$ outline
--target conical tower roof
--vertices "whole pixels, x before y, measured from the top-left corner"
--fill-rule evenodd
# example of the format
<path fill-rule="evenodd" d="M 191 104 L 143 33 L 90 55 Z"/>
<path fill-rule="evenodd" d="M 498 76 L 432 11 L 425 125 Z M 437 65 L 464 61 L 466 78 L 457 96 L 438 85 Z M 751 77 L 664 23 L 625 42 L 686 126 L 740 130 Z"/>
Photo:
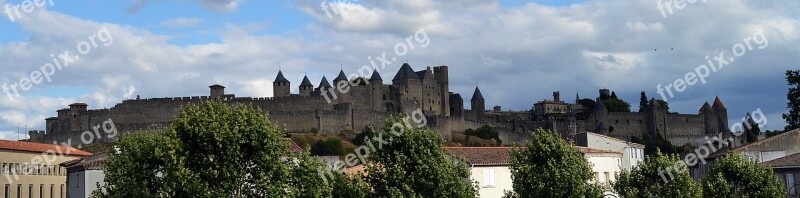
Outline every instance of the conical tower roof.
<path fill-rule="evenodd" d="M 715 100 L 713 104 L 713 108 L 716 109 L 726 109 L 726 108 L 720 98 L 717 96 L 715 99 Z"/>
<path fill-rule="evenodd" d="M 408 63 L 404 63 L 401 67 L 397 74 L 394 76 L 393 81 L 397 80 L 408 79 L 420 79 L 418 75 L 416 73 L 411 67 Z"/>
<path fill-rule="evenodd" d="M 712 110 L 712 109 L 711 105 L 707 102 L 706 101 L 700 110 L 703 111 L 708 111 Z"/>
<path fill-rule="evenodd" d="M 485 100 L 479 88 L 477 86 L 476 88 L 473 95 L 471 100 Z"/>
<path fill-rule="evenodd" d="M 344 70 L 340 70 L 340 72 L 337 77 L 332 81 L 336 82 L 341 81 L 346 81 L 348 80 L 344 72 L 342 71 Z"/>
<path fill-rule="evenodd" d="M 331 86 L 329 82 L 328 81 L 324 75 L 323 78 L 321 80 L 319 87 L 322 88 L 331 88 Z"/>
<path fill-rule="evenodd" d="M 382 78 L 377 70 L 374 70 L 372 75 L 369 80 L 370 81 L 382 81 Z"/>
<path fill-rule="evenodd" d="M 274 82 L 275 83 L 290 83 L 284 76 L 282 73 L 283 72 L 279 70 L 279 72 Z"/>
<path fill-rule="evenodd" d="M 308 86 L 313 87 L 313 85 L 310 81 L 307 76 L 304 76 L 304 77 L 300 85 L 301 87 L 305 87 Z"/>

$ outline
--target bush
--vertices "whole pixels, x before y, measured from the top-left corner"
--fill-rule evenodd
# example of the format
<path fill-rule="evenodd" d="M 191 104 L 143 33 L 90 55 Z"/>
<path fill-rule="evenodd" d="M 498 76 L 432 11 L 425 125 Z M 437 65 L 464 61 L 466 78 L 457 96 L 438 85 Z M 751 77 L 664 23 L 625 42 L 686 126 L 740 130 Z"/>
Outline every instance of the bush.
<path fill-rule="evenodd" d="M 343 145 L 341 140 L 332 138 L 324 140 L 320 140 L 315 143 L 311 146 L 311 155 L 320 156 L 340 156 L 345 154 L 346 152 Z"/>
<path fill-rule="evenodd" d="M 368 126 L 366 126 L 364 131 L 363 131 L 359 134 L 353 139 L 353 143 L 357 146 L 365 145 L 364 144 L 366 139 L 369 138 L 377 136 L 373 129 Z"/>
<path fill-rule="evenodd" d="M 498 132 L 494 131 L 492 128 L 487 125 L 484 125 L 476 130 L 470 129 L 465 130 L 463 134 L 470 136 L 475 136 L 484 139 L 494 139 L 498 145 L 502 144 L 502 141 L 500 140 Z"/>

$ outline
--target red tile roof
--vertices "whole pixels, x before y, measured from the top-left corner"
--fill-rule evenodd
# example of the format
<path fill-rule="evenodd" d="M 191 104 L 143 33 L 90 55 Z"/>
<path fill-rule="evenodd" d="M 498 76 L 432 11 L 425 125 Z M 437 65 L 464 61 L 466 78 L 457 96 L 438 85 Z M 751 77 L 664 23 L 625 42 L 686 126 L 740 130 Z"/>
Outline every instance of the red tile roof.
<path fill-rule="evenodd" d="M 444 150 L 449 154 L 465 161 L 469 164 L 478 166 L 499 165 L 510 165 L 510 153 L 515 148 L 511 147 L 443 147 Z"/>
<path fill-rule="evenodd" d="M 586 147 L 582 147 L 578 146 L 578 147 L 582 153 L 587 154 L 622 154 L 622 152 L 606 150 L 595 149 Z"/>
<path fill-rule="evenodd" d="M 304 149 L 298 145 L 293 141 L 289 138 L 285 138 L 283 139 L 289 143 L 289 146 L 288 151 L 293 154 L 296 154 L 304 152 Z"/>
<path fill-rule="evenodd" d="M 88 152 L 76 149 L 72 147 L 50 144 L 45 144 L 29 142 L 21 141 L 16 141 L 0 140 L 0 150 L 9 150 L 29 152 L 40 153 L 44 153 L 59 154 L 75 156 L 90 156 L 93 154 Z"/>
<path fill-rule="evenodd" d="M 776 159 L 769 161 L 761 163 L 760 164 L 764 166 L 777 168 L 786 167 L 800 167 L 800 153 L 796 154 L 795 154 Z"/>

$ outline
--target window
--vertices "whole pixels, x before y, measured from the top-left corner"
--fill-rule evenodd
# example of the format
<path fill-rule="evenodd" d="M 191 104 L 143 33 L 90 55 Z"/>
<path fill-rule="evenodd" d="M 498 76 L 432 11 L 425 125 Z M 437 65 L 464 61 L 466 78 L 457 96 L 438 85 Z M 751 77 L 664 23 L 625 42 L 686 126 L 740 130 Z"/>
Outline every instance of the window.
<path fill-rule="evenodd" d="M 29 184 L 28 195 L 29 198 L 33 198 L 33 184 Z"/>
<path fill-rule="evenodd" d="M 50 189 L 50 198 L 54 198 L 54 184 L 51 184 Z"/>
<path fill-rule="evenodd" d="M 610 176 L 609 172 L 604 172 L 605 180 L 605 184 L 606 186 L 610 186 Z"/>
<path fill-rule="evenodd" d="M 40 192 L 40 196 L 38 197 L 43 198 L 44 198 L 44 184 L 40 184 L 40 190 L 39 188 Z"/>
<path fill-rule="evenodd" d="M 22 192 L 21 194 L 22 190 L 22 184 L 18 184 L 17 189 L 17 198 L 21 198 Z"/>
<path fill-rule="evenodd" d="M 494 171 L 490 169 L 485 169 L 486 170 L 483 170 L 484 181 L 483 179 L 484 184 L 483 187 L 486 188 L 494 188 L 495 186 L 495 184 Z"/>
<path fill-rule="evenodd" d="M 786 188 L 790 189 L 789 194 L 792 195 L 796 194 L 796 189 L 792 187 L 796 186 L 795 185 L 794 174 L 790 173 L 787 173 L 786 176 L 786 181 L 787 183 Z"/>
<path fill-rule="evenodd" d="M 60 187 L 59 195 L 61 195 L 58 197 L 63 198 L 64 196 L 64 184 L 61 184 Z"/>
<path fill-rule="evenodd" d="M 598 182 L 602 181 L 601 180 L 599 172 L 595 172 L 594 174 L 595 174 L 596 181 Z"/>
<path fill-rule="evenodd" d="M 4 193 L 4 198 L 10 198 L 10 185 L 8 184 L 6 184 L 4 190 L 5 190 Z"/>

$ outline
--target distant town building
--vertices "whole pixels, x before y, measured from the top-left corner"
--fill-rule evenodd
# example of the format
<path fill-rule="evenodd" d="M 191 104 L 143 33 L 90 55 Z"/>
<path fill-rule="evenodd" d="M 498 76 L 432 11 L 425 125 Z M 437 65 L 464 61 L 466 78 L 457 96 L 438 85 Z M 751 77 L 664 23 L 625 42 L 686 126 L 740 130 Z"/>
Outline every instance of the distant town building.
<path fill-rule="evenodd" d="M 14 141 L 0 140 L 0 170 L 2 174 L 2 178 L 0 178 L 0 192 L 3 197 L 65 197 L 67 188 L 66 181 L 67 170 L 58 164 L 60 163 L 92 155 L 91 153 L 66 146 L 18 141 Z"/>

